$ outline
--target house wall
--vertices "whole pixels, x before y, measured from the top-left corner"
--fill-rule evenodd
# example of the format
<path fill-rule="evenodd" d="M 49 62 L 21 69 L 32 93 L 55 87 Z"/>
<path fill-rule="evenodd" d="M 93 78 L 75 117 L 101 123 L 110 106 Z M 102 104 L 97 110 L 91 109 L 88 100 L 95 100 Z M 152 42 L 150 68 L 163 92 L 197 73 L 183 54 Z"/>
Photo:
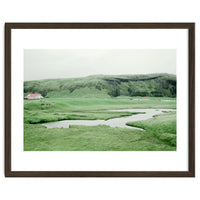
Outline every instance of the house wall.
<path fill-rule="evenodd" d="M 27 99 L 42 99 L 44 97 L 41 96 L 37 96 L 39 97 L 27 97 Z"/>

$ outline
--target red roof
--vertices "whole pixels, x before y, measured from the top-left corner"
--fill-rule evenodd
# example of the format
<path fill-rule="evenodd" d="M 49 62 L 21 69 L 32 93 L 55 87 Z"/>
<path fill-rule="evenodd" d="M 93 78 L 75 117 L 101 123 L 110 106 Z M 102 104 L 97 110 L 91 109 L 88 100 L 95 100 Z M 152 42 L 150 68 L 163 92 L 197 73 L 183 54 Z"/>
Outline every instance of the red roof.
<path fill-rule="evenodd" d="M 39 97 L 43 95 L 40 94 L 30 94 L 26 97 Z"/>

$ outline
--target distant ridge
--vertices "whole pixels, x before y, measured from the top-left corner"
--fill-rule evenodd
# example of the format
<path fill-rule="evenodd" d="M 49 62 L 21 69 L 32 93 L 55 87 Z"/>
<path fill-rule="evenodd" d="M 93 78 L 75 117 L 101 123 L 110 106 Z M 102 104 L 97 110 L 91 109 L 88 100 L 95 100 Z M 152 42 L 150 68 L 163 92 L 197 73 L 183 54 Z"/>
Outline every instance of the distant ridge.
<path fill-rule="evenodd" d="M 98 97 L 96 98 L 105 97 L 115 97 L 123 95 L 124 96 L 141 96 L 164 97 L 176 97 L 176 75 L 170 74 L 153 74 L 131 75 L 91 75 L 86 77 L 76 78 L 50 79 L 31 81 L 24 81 L 24 95 L 27 95 L 29 93 L 39 93 L 46 97 Z"/>

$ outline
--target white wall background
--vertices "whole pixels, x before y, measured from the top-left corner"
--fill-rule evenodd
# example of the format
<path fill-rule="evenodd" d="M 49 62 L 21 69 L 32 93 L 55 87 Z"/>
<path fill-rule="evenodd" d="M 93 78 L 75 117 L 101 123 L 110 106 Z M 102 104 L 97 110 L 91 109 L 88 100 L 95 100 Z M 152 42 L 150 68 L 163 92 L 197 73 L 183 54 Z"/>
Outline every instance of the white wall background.
<path fill-rule="evenodd" d="M 200 99 L 199 93 L 200 85 L 198 78 L 200 71 L 198 67 L 200 61 L 199 57 L 200 53 L 200 42 L 198 36 L 200 33 L 200 16 L 198 0 L 170 0 L 166 1 L 154 0 L 125 0 L 121 1 L 115 0 L 103 0 L 99 1 L 91 0 L 58 0 L 54 1 L 50 0 L 1 0 L 0 5 L 0 27 L 1 31 L 0 44 L 2 44 L 0 49 L 1 75 L 0 79 L 1 81 L 0 93 L 1 99 L 0 110 L 2 111 L 0 116 L 1 138 L 0 157 L 1 161 L 0 168 L 0 198 L 4 200 L 18 199 L 23 200 L 27 199 L 32 200 L 49 199 L 73 199 L 89 200 L 118 199 L 137 199 L 160 200 L 185 199 L 200 200 L 200 194 L 199 190 L 200 186 L 200 161 L 199 157 L 200 151 L 200 139 L 199 135 L 200 129 L 198 122 L 200 118 L 198 111 L 200 111 L 200 107 L 197 103 Z M 196 22 L 196 178 L 4 178 L 4 98 L 4 28 L 4 22 Z"/>

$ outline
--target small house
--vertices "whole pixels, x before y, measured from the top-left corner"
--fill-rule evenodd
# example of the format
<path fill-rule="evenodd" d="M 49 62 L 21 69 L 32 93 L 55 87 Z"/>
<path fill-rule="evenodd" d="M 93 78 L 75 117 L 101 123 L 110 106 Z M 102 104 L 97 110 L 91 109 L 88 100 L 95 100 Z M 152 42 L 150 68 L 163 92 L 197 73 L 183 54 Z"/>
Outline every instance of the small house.
<path fill-rule="evenodd" d="M 40 94 L 30 94 L 26 96 L 25 99 L 40 99 L 45 98 Z"/>

